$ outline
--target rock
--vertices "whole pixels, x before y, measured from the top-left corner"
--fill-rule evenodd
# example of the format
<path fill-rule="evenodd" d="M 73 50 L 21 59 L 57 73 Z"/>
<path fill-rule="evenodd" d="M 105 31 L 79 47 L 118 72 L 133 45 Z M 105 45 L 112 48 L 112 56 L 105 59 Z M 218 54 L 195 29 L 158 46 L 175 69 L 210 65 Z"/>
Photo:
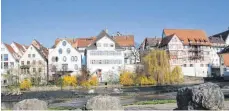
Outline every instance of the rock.
<path fill-rule="evenodd" d="M 93 94 L 95 92 L 94 89 L 90 89 L 88 92 L 89 94 Z"/>
<path fill-rule="evenodd" d="M 46 102 L 41 100 L 35 99 L 26 99 L 24 100 L 23 100 L 19 102 L 14 105 L 13 110 L 47 110 L 48 109 L 47 104 Z"/>
<path fill-rule="evenodd" d="M 122 90 L 117 88 L 114 88 L 113 91 L 113 93 L 117 93 L 118 94 L 122 93 Z"/>
<path fill-rule="evenodd" d="M 121 110 L 123 111 L 124 109 L 120 103 L 120 102 L 119 98 L 110 96 L 104 96 L 98 95 L 100 96 L 96 96 L 88 100 L 86 105 L 86 109 L 89 110 Z"/>
<path fill-rule="evenodd" d="M 202 84 L 190 87 L 186 87 L 178 89 L 177 95 L 176 100 L 177 98 L 177 103 L 178 109 L 183 110 L 208 110 L 206 109 L 215 110 L 222 109 L 224 106 L 224 95 L 221 90 L 219 86 L 215 84 L 211 83 L 205 83 L 203 84 Z"/>

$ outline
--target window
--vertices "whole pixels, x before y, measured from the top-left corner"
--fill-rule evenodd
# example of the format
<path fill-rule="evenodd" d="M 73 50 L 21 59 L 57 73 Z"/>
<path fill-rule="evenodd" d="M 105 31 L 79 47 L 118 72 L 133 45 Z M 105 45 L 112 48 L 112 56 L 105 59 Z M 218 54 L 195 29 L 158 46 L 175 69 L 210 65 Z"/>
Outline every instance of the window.
<path fill-rule="evenodd" d="M 4 62 L 4 69 L 8 69 L 8 62 Z"/>
<path fill-rule="evenodd" d="M 4 51 L 5 49 L 6 48 L 1 48 L 1 51 Z"/>
<path fill-rule="evenodd" d="M 34 59 L 32 63 L 34 66 L 36 63 L 36 61 Z"/>
<path fill-rule="evenodd" d="M 69 54 L 70 54 L 71 51 L 69 47 L 67 50 L 68 55 Z"/>
<path fill-rule="evenodd" d="M 62 44 L 64 46 L 66 46 L 66 41 L 63 41 Z"/>
<path fill-rule="evenodd" d="M 13 67 L 14 67 L 14 62 L 10 62 L 10 66 Z"/>
<path fill-rule="evenodd" d="M 31 56 L 31 54 L 28 54 L 29 59 Z"/>
<path fill-rule="evenodd" d="M 32 54 L 33 58 L 35 58 L 35 54 Z"/>
<path fill-rule="evenodd" d="M 74 56 L 71 56 L 71 61 L 74 61 Z"/>
<path fill-rule="evenodd" d="M 206 64 L 206 67 L 209 67 L 209 64 Z"/>
<path fill-rule="evenodd" d="M 78 60 L 77 56 L 74 56 L 74 61 L 77 61 Z"/>
<path fill-rule="evenodd" d="M 63 58 L 64 63 L 65 62 L 66 62 L 67 59 L 65 55 Z"/>
<path fill-rule="evenodd" d="M 60 47 L 59 52 L 59 54 L 62 54 L 62 49 Z"/>
<path fill-rule="evenodd" d="M 40 68 L 37 70 L 40 72 L 43 70 Z"/>
<path fill-rule="evenodd" d="M 56 62 L 58 62 L 58 57 L 55 57 Z"/>
<path fill-rule="evenodd" d="M 27 65 L 30 65 L 30 61 L 27 61 Z"/>
<path fill-rule="evenodd" d="M 193 67 L 193 64 L 190 64 L 190 67 Z"/>
<path fill-rule="evenodd" d="M 52 62 L 55 62 L 56 61 L 56 57 L 53 56 L 52 58 Z"/>
<path fill-rule="evenodd" d="M 24 65 L 24 61 L 21 61 L 21 65 Z"/>
<path fill-rule="evenodd" d="M 187 65 L 185 64 L 182 66 L 187 67 Z"/>
<path fill-rule="evenodd" d="M 27 70 L 27 74 L 31 73 L 30 72 L 28 68 Z"/>
<path fill-rule="evenodd" d="M 110 46 L 111 47 L 115 46 L 111 43 Z"/>
<path fill-rule="evenodd" d="M 79 65 L 75 64 L 75 70 L 78 70 L 78 66 Z"/>
<path fill-rule="evenodd" d="M 63 71 L 67 71 L 68 67 L 68 64 L 62 64 L 62 69 Z"/>
<path fill-rule="evenodd" d="M 4 61 L 8 61 L 8 54 L 4 54 Z"/>
<path fill-rule="evenodd" d="M 40 66 L 42 63 L 42 61 L 40 59 L 39 62 Z"/>
<path fill-rule="evenodd" d="M 125 63 L 127 63 L 127 59 L 125 59 Z"/>
<path fill-rule="evenodd" d="M 33 72 L 36 72 L 36 68 L 33 68 Z"/>

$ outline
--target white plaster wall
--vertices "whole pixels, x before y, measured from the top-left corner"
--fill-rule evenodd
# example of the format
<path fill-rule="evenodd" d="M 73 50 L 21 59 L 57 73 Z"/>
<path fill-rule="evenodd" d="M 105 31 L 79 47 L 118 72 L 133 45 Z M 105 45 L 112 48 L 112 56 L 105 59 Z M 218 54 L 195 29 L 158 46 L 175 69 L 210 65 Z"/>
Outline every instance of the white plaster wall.
<path fill-rule="evenodd" d="M 67 68 L 68 70 L 66 71 L 73 71 L 73 74 L 79 73 L 79 72 L 81 68 L 81 54 L 74 48 L 65 40 L 61 40 L 63 41 L 60 41 L 57 45 L 55 49 L 51 49 L 49 50 L 49 54 L 48 58 L 49 64 L 51 66 L 51 65 L 55 65 L 57 69 L 57 71 L 61 71 L 63 70 L 62 68 L 62 64 L 68 64 L 68 68 Z M 58 57 L 58 62 L 54 61 L 52 61 L 52 57 Z M 77 57 L 77 61 L 72 61 L 72 56 L 76 56 Z M 70 53 L 68 55 L 67 51 L 68 47 L 70 49 Z M 51 68 L 52 67 L 49 67 L 50 74 L 54 73 L 55 72 L 51 72 Z M 66 42 L 66 46 L 62 46 L 64 45 L 62 43 L 65 41 Z M 59 53 L 59 49 L 62 49 L 62 54 Z M 66 61 L 63 60 L 64 57 L 66 57 Z M 78 67 L 76 70 L 75 65 L 79 66 Z"/>

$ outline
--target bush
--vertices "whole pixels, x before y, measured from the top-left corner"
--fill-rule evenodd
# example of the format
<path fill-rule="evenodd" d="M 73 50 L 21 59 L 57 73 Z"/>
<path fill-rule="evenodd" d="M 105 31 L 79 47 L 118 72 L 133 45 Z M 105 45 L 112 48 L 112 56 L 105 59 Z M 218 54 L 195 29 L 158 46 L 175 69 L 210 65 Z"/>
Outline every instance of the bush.
<path fill-rule="evenodd" d="M 84 88 L 90 88 L 91 86 L 90 82 L 88 81 L 83 81 L 79 84 Z"/>
<path fill-rule="evenodd" d="M 136 84 L 143 85 L 155 85 L 156 83 L 156 82 L 153 77 L 148 77 L 148 78 L 144 75 L 140 75 L 142 76 L 138 76 L 136 79 Z"/>
<path fill-rule="evenodd" d="M 176 66 L 172 71 L 171 79 L 171 83 L 179 83 L 183 82 L 183 77 L 182 70 L 180 66 Z"/>
<path fill-rule="evenodd" d="M 63 86 L 72 86 L 76 87 L 77 85 L 77 81 L 76 76 L 72 76 L 66 75 L 68 76 L 64 76 L 63 79 Z"/>
<path fill-rule="evenodd" d="M 134 84 L 134 79 L 133 81 L 134 77 L 133 74 L 129 72 L 125 71 L 121 73 L 120 76 L 120 83 L 125 86 L 129 86 Z"/>
<path fill-rule="evenodd" d="M 98 80 L 97 76 L 92 76 L 89 80 L 90 85 L 93 86 L 97 86 L 98 84 Z"/>
<path fill-rule="evenodd" d="M 23 90 L 29 90 L 30 89 L 32 85 L 30 81 L 31 80 L 25 79 L 20 83 L 20 89 Z"/>

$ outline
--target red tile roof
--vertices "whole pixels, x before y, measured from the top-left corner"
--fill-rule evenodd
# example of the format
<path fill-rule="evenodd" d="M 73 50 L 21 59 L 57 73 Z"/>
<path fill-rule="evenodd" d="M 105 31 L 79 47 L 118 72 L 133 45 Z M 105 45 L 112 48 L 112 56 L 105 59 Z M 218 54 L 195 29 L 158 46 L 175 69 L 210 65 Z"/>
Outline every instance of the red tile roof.
<path fill-rule="evenodd" d="M 19 50 L 20 50 L 24 52 L 25 52 L 25 50 L 21 44 L 14 42 L 13 42 Z"/>
<path fill-rule="evenodd" d="M 115 42 L 116 41 L 121 47 L 125 47 L 134 46 L 135 44 L 134 40 L 134 36 L 132 35 L 122 35 L 118 36 L 114 36 L 113 38 Z"/>
<path fill-rule="evenodd" d="M 203 30 L 185 29 L 164 29 L 163 31 L 165 35 L 166 36 L 173 35 L 171 34 L 176 34 L 181 41 L 183 41 L 183 44 L 188 45 L 189 45 L 189 41 L 191 41 L 191 45 L 211 45 L 208 38 L 206 34 Z"/>
<path fill-rule="evenodd" d="M 87 47 L 89 45 L 93 42 L 94 42 L 95 39 L 96 41 L 96 37 L 91 37 L 87 38 L 77 38 L 73 46 L 74 47 L 79 47 L 77 48 L 83 47 Z"/>
<path fill-rule="evenodd" d="M 18 59 L 18 55 L 11 46 L 5 43 L 4 44 L 8 50 L 15 59 Z"/>
<path fill-rule="evenodd" d="M 226 54 L 222 54 L 224 62 L 224 65 L 228 67 L 229 67 L 229 53 L 224 53 Z"/>

